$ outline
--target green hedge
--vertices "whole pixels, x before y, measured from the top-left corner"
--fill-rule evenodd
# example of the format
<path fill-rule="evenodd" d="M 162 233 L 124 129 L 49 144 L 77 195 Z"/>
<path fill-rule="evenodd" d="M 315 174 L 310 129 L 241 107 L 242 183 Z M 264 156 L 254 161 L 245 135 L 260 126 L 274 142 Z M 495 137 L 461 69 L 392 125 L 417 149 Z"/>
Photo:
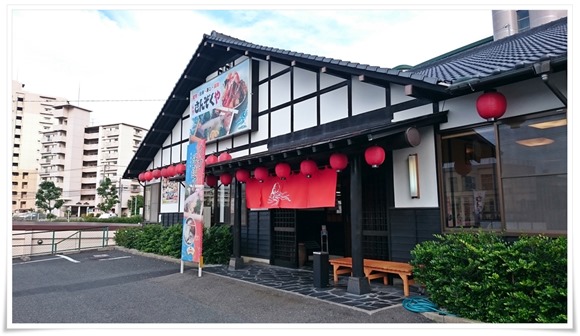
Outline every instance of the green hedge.
<path fill-rule="evenodd" d="M 115 238 L 116 244 L 123 247 L 136 249 L 140 251 L 162 255 L 167 255 L 177 258 L 181 258 L 182 230 L 182 224 L 175 224 L 165 228 L 159 224 L 148 224 L 141 227 L 137 227 L 123 228 L 116 231 Z M 233 248 L 233 238 L 229 226 L 221 225 L 208 228 L 204 228 L 203 243 L 203 256 L 205 264 L 227 264 L 232 254 Z"/>
<path fill-rule="evenodd" d="M 138 215 L 135 216 L 123 217 L 116 216 L 118 217 L 105 218 L 103 219 L 93 216 L 85 216 L 83 217 L 83 221 L 88 222 L 94 222 L 115 223 L 139 223 L 143 222 L 143 220 L 142 216 Z"/>
<path fill-rule="evenodd" d="M 565 323 L 567 319 L 567 239 L 562 237 L 558 238 L 550 238 L 543 236 L 525 236 L 512 243 L 507 242 L 497 234 L 479 232 L 481 233 L 462 233 L 442 235 L 435 235 L 436 240 L 420 243 L 411 252 L 415 279 L 425 286 L 430 299 L 438 305 L 459 316 L 484 322 L 499 323 Z"/>

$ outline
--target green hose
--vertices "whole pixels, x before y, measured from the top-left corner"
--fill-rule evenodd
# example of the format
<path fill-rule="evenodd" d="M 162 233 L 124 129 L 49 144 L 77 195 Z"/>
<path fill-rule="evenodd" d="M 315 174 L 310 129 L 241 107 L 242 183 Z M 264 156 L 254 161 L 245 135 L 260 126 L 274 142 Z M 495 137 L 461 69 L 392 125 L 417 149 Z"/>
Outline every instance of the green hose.
<path fill-rule="evenodd" d="M 445 311 L 438 308 L 436 304 L 425 298 L 421 297 L 411 297 L 403 300 L 403 307 L 412 312 L 418 313 L 429 312 L 436 312 L 441 315 L 456 316 Z"/>

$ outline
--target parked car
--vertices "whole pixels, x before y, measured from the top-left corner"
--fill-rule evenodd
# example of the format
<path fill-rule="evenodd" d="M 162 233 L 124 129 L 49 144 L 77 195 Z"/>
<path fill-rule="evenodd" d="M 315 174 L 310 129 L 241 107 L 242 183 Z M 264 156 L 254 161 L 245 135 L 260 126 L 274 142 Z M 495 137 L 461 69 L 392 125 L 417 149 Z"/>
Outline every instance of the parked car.
<path fill-rule="evenodd" d="M 27 212 L 25 213 L 20 213 L 13 216 L 13 219 L 20 220 L 35 220 L 42 219 L 46 218 L 46 215 L 42 213 L 34 212 Z"/>
<path fill-rule="evenodd" d="M 117 217 L 117 214 L 115 213 L 103 213 L 105 214 L 100 214 L 102 215 L 98 218 L 105 219 Z"/>

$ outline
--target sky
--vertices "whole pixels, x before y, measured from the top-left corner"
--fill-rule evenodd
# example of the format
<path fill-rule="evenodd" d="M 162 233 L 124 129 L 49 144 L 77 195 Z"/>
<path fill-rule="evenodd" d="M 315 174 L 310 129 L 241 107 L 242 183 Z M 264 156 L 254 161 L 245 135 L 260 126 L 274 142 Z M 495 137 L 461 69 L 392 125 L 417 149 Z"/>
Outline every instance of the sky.
<path fill-rule="evenodd" d="M 327 9 L 321 10 L 299 9 L 273 10 L 268 8 L 247 10 L 179 9 L 168 7 L 161 10 L 143 9 L 119 10 L 106 10 L 78 8 L 31 8 L 22 6 L 10 11 L 9 74 L 11 78 L 25 84 L 26 91 L 64 98 L 72 104 L 91 110 L 93 125 L 122 122 L 146 128 L 150 127 L 205 34 L 210 34 L 213 30 L 256 44 L 366 64 L 390 68 L 403 64 L 414 65 L 436 56 L 492 35 L 491 10 L 441 9 L 408 10 L 380 9 Z"/>

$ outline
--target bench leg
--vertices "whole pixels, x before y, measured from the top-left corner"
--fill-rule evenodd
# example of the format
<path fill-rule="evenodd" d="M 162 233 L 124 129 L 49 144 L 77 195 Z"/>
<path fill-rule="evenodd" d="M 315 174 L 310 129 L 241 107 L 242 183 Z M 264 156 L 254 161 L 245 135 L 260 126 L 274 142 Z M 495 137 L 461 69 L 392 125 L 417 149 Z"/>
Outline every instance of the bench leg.
<path fill-rule="evenodd" d="M 409 280 L 407 275 L 399 274 L 403 281 L 404 296 L 405 295 L 407 298 L 409 295 Z"/>

